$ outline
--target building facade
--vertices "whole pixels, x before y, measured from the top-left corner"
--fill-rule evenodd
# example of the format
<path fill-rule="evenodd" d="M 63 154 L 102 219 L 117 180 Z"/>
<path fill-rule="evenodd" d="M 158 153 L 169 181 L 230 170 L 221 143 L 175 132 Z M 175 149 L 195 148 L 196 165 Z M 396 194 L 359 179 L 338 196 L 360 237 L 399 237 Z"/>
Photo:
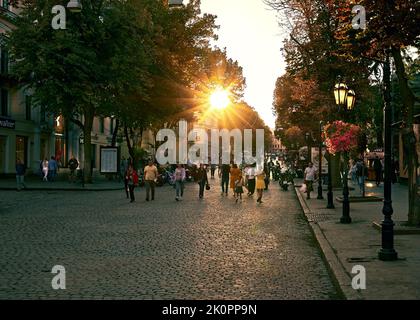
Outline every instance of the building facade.
<path fill-rule="evenodd" d="M 62 167 L 66 167 L 69 159 L 73 154 L 82 164 L 84 159 L 83 150 L 83 136 L 79 127 L 60 115 L 49 114 L 43 107 L 33 103 L 31 90 L 19 89 L 18 85 L 10 75 L 11 63 L 4 47 L 4 40 L 6 33 L 13 30 L 12 20 L 18 13 L 17 9 L 10 5 L 8 0 L 0 0 L 0 136 L 0 175 L 14 174 L 17 159 L 23 160 L 29 172 L 38 173 L 41 159 L 48 159 L 54 156 Z M 94 167 L 99 168 L 100 146 L 110 145 L 115 121 L 109 118 L 95 118 L 92 133 L 92 156 Z"/>

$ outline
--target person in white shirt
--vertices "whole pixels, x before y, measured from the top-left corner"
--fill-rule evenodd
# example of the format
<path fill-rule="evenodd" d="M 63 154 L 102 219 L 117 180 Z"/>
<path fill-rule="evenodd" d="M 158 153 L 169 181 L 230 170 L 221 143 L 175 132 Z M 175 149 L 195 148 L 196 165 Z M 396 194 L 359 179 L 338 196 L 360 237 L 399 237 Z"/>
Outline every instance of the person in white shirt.
<path fill-rule="evenodd" d="M 48 181 L 49 162 L 48 161 L 46 157 L 45 159 L 42 163 L 42 171 L 44 176 L 43 177 L 43 181 Z"/>
<path fill-rule="evenodd" d="M 304 182 L 306 186 L 307 199 L 310 199 L 310 191 L 311 193 L 314 189 L 313 188 L 313 183 L 315 180 L 317 175 L 317 171 L 312 162 L 310 162 L 304 172 Z"/>
<path fill-rule="evenodd" d="M 246 176 L 247 185 L 248 191 L 248 196 L 250 196 L 254 194 L 255 192 L 256 181 L 255 180 L 255 169 L 252 165 L 248 166 L 245 172 Z"/>

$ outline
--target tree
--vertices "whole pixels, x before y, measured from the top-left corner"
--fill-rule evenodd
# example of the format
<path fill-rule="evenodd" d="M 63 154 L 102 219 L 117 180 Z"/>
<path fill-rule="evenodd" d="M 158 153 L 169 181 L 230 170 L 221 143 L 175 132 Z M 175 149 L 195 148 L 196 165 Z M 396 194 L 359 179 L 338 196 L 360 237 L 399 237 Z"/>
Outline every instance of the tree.
<path fill-rule="evenodd" d="M 113 114 L 123 91 L 138 95 L 144 95 L 149 85 L 147 66 L 150 60 L 147 53 L 150 42 L 147 36 L 152 25 L 144 10 L 138 10 L 142 3 L 135 1 L 83 1 L 83 9 L 79 14 L 67 14 L 67 30 L 55 30 L 51 28 L 51 9 L 54 4 L 66 5 L 68 1 L 39 1 L 27 0 L 22 2 L 20 16 L 15 20 L 16 29 L 9 34 L 8 44 L 14 64 L 13 72 L 22 85 L 33 89 L 35 101 L 55 115 L 62 115 L 81 128 L 84 134 L 84 166 L 86 183 L 91 181 L 91 134 L 94 116 L 105 116 Z"/>
<path fill-rule="evenodd" d="M 418 190 L 417 179 L 419 168 L 419 161 L 416 150 L 416 146 L 419 142 L 414 131 L 414 114 L 415 102 L 419 101 L 409 84 L 409 74 L 406 67 L 410 61 L 407 49 L 411 46 L 419 48 L 420 41 L 418 29 L 418 17 L 420 13 L 420 3 L 415 0 L 394 0 L 382 1 L 378 0 L 358 1 L 357 4 L 367 7 L 367 30 L 356 30 L 351 27 L 350 21 L 351 17 L 350 13 L 355 1 L 347 0 L 340 0 L 340 27 L 335 34 L 340 41 L 339 53 L 351 61 L 360 60 L 362 56 L 379 61 L 389 54 L 393 57 L 395 70 L 397 76 L 399 89 L 402 99 L 404 118 L 403 139 L 406 150 L 408 174 L 409 178 L 409 205 L 408 222 L 412 225 L 420 225 L 420 196 Z M 374 68 L 380 67 L 380 63 L 375 63 Z"/>

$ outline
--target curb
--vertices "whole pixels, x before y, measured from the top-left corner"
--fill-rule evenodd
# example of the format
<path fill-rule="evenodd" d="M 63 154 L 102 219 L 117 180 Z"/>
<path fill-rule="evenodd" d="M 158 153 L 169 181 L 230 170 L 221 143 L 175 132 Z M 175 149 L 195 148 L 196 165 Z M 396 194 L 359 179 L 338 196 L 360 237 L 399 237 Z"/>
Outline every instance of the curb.
<path fill-rule="evenodd" d="M 295 191 L 305 216 L 313 235 L 316 239 L 324 260 L 329 271 L 336 285 L 340 289 L 342 296 L 344 296 L 346 300 L 364 300 L 364 297 L 357 291 L 351 287 L 352 279 L 340 261 L 334 250 L 317 222 L 311 221 L 307 218 L 311 212 L 305 200 L 297 188 L 295 188 Z"/>

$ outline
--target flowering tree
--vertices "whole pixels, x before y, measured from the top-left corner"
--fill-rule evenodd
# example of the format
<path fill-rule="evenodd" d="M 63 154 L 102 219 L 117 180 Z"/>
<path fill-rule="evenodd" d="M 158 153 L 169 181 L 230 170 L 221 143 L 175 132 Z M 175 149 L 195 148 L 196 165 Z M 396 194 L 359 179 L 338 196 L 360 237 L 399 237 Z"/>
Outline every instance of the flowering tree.
<path fill-rule="evenodd" d="M 361 134 L 361 130 L 359 126 L 343 122 L 344 121 L 336 121 L 329 124 L 324 127 L 323 137 L 325 141 L 327 149 L 330 154 L 342 153 L 347 154 L 353 150 L 357 149 L 359 140 L 359 135 Z"/>

